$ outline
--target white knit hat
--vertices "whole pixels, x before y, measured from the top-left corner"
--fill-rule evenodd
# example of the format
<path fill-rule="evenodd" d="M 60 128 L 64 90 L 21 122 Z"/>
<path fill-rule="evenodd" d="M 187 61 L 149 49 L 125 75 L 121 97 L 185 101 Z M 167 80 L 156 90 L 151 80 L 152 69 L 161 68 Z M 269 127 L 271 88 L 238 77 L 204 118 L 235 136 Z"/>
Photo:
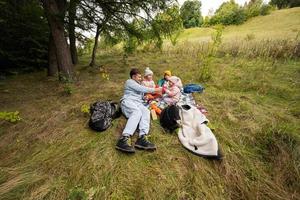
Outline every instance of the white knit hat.
<path fill-rule="evenodd" d="M 153 73 L 148 66 L 145 70 L 145 72 L 144 76 L 153 75 Z"/>

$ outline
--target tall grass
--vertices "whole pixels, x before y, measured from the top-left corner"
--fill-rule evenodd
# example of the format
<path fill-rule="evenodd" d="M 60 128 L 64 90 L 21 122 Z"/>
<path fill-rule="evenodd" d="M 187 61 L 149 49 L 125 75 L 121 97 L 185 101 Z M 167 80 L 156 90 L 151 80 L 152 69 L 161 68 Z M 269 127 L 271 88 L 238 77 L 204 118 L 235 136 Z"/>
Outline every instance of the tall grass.
<path fill-rule="evenodd" d="M 243 40 L 239 39 L 230 41 L 222 42 L 216 52 L 220 56 L 229 55 L 234 57 L 241 56 L 249 58 L 254 58 L 261 57 L 259 58 L 284 59 L 298 59 L 300 56 L 300 41 L 297 37 L 296 39 L 282 39 L 272 40 L 268 39 L 264 40 Z M 214 48 L 214 44 L 211 42 L 194 42 L 187 41 L 180 43 L 176 46 L 166 45 L 162 52 L 166 55 L 177 54 L 187 54 L 194 57 L 204 53 L 208 55 L 212 48 Z"/>

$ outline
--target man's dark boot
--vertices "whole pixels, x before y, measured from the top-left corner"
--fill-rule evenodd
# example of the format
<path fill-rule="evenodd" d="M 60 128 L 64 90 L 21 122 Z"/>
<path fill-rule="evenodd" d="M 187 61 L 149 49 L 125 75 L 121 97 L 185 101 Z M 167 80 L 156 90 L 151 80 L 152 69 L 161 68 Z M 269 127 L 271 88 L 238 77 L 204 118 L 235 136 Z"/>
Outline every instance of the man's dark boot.
<path fill-rule="evenodd" d="M 129 153 L 135 153 L 135 149 L 131 146 L 130 141 L 130 137 L 126 136 L 121 136 L 123 137 L 120 137 L 116 145 L 116 149 L 117 149 L 124 152 Z"/>
<path fill-rule="evenodd" d="M 143 135 L 139 137 L 136 142 L 135 145 L 136 148 L 146 150 L 156 150 L 156 146 L 149 141 L 148 142 L 147 136 Z"/>

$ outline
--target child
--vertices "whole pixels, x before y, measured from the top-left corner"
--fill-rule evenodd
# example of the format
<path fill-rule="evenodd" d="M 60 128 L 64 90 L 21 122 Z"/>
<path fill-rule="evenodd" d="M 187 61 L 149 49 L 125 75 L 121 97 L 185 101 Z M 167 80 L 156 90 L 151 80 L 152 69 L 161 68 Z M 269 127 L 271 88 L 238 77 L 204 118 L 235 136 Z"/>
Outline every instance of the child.
<path fill-rule="evenodd" d="M 158 82 L 158 84 L 160 87 L 167 86 L 169 76 L 170 78 L 171 76 L 171 71 L 168 70 L 164 72 L 164 78 L 160 79 Z"/>
<path fill-rule="evenodd" d="M 145 70 L 144 79 L 142 82 L 142 86 L 143 85 L 150 88 L 155 88 L 155 84 L 153 80 L 153 73 L 148 66 Z"/>
<path fill-rule="evenodd" d="M 177 103 L 180 99 L 181 94 L 180 89 L 178 86 L 179 83 L 181 82 L 179 78 L 175 76 L 170 76 L 172 77 L 168 78 L 169 82 L 169 88 L 167 88 L 163 87 L 163 89 L 165 90 L 166 96 L 162 99 L 169 105 L 173 105 Z"/>
<path fill-rule="evenodd" d="M 156 87 L 154 82 L 153 79 L 153 73 L 148 66 L 145 70 L 144 79 L 142 82 L 142 85 L 150 88 L 154 88 Z M 146 96 L 144 97 L 147 101 L 152 100 L 160 96 L 159 94 L 151 94 L 149 93 L 144 95 Z"/>

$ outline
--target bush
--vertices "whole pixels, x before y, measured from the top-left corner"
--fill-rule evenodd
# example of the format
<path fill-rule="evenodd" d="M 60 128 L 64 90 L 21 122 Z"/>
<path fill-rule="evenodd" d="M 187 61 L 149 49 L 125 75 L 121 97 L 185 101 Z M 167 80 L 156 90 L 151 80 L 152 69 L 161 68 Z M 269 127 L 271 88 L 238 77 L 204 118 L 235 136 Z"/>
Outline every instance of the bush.
<path fill-rule="evenodd" d="M 85 190 L 77 186 L 76 187 L 71 190 L 70 189 L 70 193 L 68 199 L 69 200 L 88 200 L 88 194 L 84 191 Z"/>
<path fill-rule="evenodd" d="M 266 15 L 270 14 L 270 13 L 273 9 L 273 7 L 271 5 L 267 4 L 263 4 L 260 9 L 260 15 L 264 15 L 262 16 Z"/>
<path fill-rule="evenodd" d="M 132 53 L 137 49 L 138 45 L 138 41 L 136 37 L 132 36 L 128 36 L 128 38 L 125 42 L 124 47 L 124 52 L 130 54 Z"/>
<path fill-rule="evenodd" d="M 218 24 L 229 25 L 236 25 L 241 24 L 247 19 L 245 11 L 237 4 L 233 1 L 229 1 L 231 2 L 226 2 L 222 4 L 213 17 L 209 20 L 209 24 L 212 25 Z"/>
<path fill-rule="evenodd" d="M 0 112 L 0 119 L 1 119 L 14 123 L 21 120 L 21 118 L 19 116 L 19 112 L 17 111 L 13 112 Z"/>

